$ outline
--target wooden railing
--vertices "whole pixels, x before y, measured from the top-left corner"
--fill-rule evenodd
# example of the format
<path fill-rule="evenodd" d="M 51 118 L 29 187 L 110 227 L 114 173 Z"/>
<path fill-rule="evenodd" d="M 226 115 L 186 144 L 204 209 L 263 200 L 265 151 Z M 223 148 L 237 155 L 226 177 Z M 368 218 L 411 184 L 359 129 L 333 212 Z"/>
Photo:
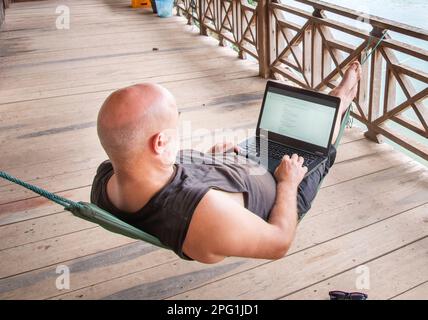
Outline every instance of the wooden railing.
<path fill-rule="evenodd" d="M 320 1 L 302 0 L 294 1 L 304 4 L 307 9 L 300 9 L 296 6 L 265 0 L 254 1 L 240 0 L 178 0 L 177 4 L 178 12 L 185 15 L 190 23 L 194 22 L 199 26 L 201 35 L 211 34 L 219 39 L 221 46 L 226 40 L 236 48 L 241 58 L 248 54 L 259 61 L 260 75 L 290 82 L 297 86 L 325 92 L 336 86 L 350 62 L 356 59 L 363 61 L 367 53 L 374 49 L 373 53 L 363 67 L 363 75 L 354 104 L 353 117 L 367 126 L 366 137 L 379 142 L 380 136 L 384 136 L 428 161 L 428 72 L 428 37 L 428 31 L 341 7 Z M 398 60 L 404 55 L 411 64 Z M 333 15 L 344 19 L 334 19 L 327 15 Z M 369 31 L 359 25 L 370 26 Z M 417 47 L 414 42 L 421 43 Z M 345 42 L 343 35 L 347 35 Z"/>
<path fill-rule="evenodd" d="M 189 24 L 193 22 L 199 26 L 201 34 L 206 35 L 210 34 L 216 36 L 219 40 L 220 45 L 224 45 L 226 41 L 235 46 L 241 58 L 245 58 L 246 53 L 257 59 L 258 59 L 257 43 L 258 41 L 257 37 L 258 33 L 256 29 L 257 23 L 257 14 L 256 9 L 257 5 L 257 1 L 251 1 L 251 5 L 248 1 L 224 0 L 177 0 L 178 15 L 182 13 L 187 17 Z"/>

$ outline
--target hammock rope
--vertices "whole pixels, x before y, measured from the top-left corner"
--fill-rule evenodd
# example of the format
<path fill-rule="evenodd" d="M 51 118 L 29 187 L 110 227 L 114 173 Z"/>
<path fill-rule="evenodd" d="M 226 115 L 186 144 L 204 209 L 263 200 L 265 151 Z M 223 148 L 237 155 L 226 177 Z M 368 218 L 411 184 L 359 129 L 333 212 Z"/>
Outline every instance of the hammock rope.
<path fill-rule="evenodd" d="M 3 171 L 0 171 L 0 177 L 7 180 L 11 182 L 19 185 L 33 192 L 38 194 L 43 197 L 48 199 L 64 207 L 64 208 L 75 207 L 79 208 L 82 207 L 82 204 L 60 196 L 36 186 L 23 181 L 15 177 L 14 177 Z"/>
<path fill-rule="evenodd" d="M 4 171 L 0 171 L 0 177 L 36 193 L 43 197 L 60 205 L 75 216 L 99 225 L 105 229 L 114 233 L 121 234 L 128 237 L 147 242 L 162 248 L 171 249 L 165 245 L 156 237 L 137 228 L 119 219 L 112 214 L 100 208 L 93 204 L 84 202 L 76 202 L 53 193 L 14 177 Z"/>

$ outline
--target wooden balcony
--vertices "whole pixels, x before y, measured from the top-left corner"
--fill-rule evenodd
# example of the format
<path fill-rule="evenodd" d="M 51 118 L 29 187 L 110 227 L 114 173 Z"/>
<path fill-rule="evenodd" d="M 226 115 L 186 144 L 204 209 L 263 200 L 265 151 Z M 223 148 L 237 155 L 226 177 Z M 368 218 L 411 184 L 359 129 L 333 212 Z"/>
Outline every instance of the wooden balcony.
<path fill-rule="evenodd" d="M 357 98 L 354 102 L 353 116 L 367 127 L 366 137 L 378 142 L 381 135 L 428 161 L 428 108 L 426 104 L 428 99 L 428 31 L 418 28 L 330 4 L 322 1 L 296 0 L 295 3 L 305 5 L 307 10 L 275 0 L 178 0 L 179 13 L 184 13 L 189 24 L 194 23 L 200 26 L 200 34 L 210 34 L 217 37 L 221 46 L 228 42 L 236 48 L 241 59 L 248 55 L 259 61 L 260 76 L 290 81 L 298 86 L 323 91 L 329 90 L 336 85 L 344 70 L 349 63 L 356 59 L 362 62 L 371 54 L 368 63 L 363 64 L 363 76 Z"/>
<path fill-rule="evenodd" d="M 349 61 L 363 56 L 387 29 L 427 42 L 427 32 L 376 18 L 368 19 L 374 28 L 372 34 L 323 15 L 330 12 L 356 19 L 356 12 L 312 1 L 299 0 L 315 9 L 310 12 L 277 3 L 245 4 L 233 0 L 180 2 L 182 17 L 160 19 L 145 9 L 131 9 L 127 0 L 78 0 L 60 2 L 69 6 L 72 15 L 70 30 L 58 30 L 55 26 L 57 1 L 48 0 L 28 3 L 11 3 L 0 33 L 0 169 L 73 200 L 88 201 L 90 187 L 97 165 L 106 158 L 96 135 L 96 118 L 101 102 L 115 89 L 139 82 L 153 81 L 164 85 L 177 97 L 183 124 L 191 124 L 192 133 L 183 136 L 183 142 L 192 142 L 194 147 L 204 150 L 213 142 L 213 133 L 218 140 L 231 132 L 241 137 L 255 126 L 267 75 L 302 86 L 326 90 L 335 84 Z M 364 131 L 354 126 L 346 131 L 338 152 L 337 162 L 325 181 L 311 210 L 299 226 L 296 240 L 287 256 L 277 261 L 230 258 L 215 266 L 180 260 L 172 252 L 110 233 L 88 222 L 76 218 L 58 206 L 5 181 L 0 182 L 0 299 L 191 299 L 214 298 L 239 299 L 328 299 L 328 290 L 366 291 L 371 299 L 427 298 L 428 291 L 428 169 L 385 143 L 377 143 L 365 138 Z M 353 116 L 368 127 L 368 137 L 374 138 L 381 134 L 426 160 L 427 153 L 422 138 L 427 137 L 426 89 L 416 87 L 414 79 L 427 84 L 426 69 L 416 69 L 394 59 L 402 52 L 427 63 L 427 51 L 398 41 L 388 34 L 365 65 L 364 84 L 355 103 Z M 55 287 L 57 266 L 70 267 L 70 289 L 59 290 Z M 334 39 L 334 28 L 362 40 L 353 44 Z M 358 289 L 359 275 L 369 270 L 369 289 Z M 288 20 L 282 11 L 301 16 L 302 26 Z M 388 122 L 403 126 L 414 135 L 403 135 Z M 394 90 L 404 92 L 404 101 L 397 101 Z M 411 120 L 404 110 L 412 110 L 415 116 Z"/>

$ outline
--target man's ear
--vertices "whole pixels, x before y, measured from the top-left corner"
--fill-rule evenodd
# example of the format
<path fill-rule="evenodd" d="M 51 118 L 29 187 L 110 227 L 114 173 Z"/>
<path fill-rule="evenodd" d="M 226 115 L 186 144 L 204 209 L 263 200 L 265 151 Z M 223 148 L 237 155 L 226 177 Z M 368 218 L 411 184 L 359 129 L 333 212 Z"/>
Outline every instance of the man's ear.
<path fill-rule="evenodd" d="M 153 151 L 157 154 L 162 154 L 164 151 L 168 143 L 168 139 L 167 135 L 163 132 L 162 132 L 155 134 L 152 138 L 152 147 Z"/>

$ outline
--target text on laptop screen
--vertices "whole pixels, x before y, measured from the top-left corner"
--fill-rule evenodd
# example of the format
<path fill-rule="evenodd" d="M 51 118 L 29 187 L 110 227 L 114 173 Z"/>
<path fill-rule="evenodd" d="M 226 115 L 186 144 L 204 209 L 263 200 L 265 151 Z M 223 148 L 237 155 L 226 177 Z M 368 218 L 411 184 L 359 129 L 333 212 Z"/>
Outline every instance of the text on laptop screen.
<path fill-rule="evenodd" d="M 279 93 L 268 91 L 266 97 L 262 116 L 259 127 L 262 129 L 288 137 L 303 141 L 311 144 L 327 148 L 333 124 L 336 109 L 327 105 Z"/>

